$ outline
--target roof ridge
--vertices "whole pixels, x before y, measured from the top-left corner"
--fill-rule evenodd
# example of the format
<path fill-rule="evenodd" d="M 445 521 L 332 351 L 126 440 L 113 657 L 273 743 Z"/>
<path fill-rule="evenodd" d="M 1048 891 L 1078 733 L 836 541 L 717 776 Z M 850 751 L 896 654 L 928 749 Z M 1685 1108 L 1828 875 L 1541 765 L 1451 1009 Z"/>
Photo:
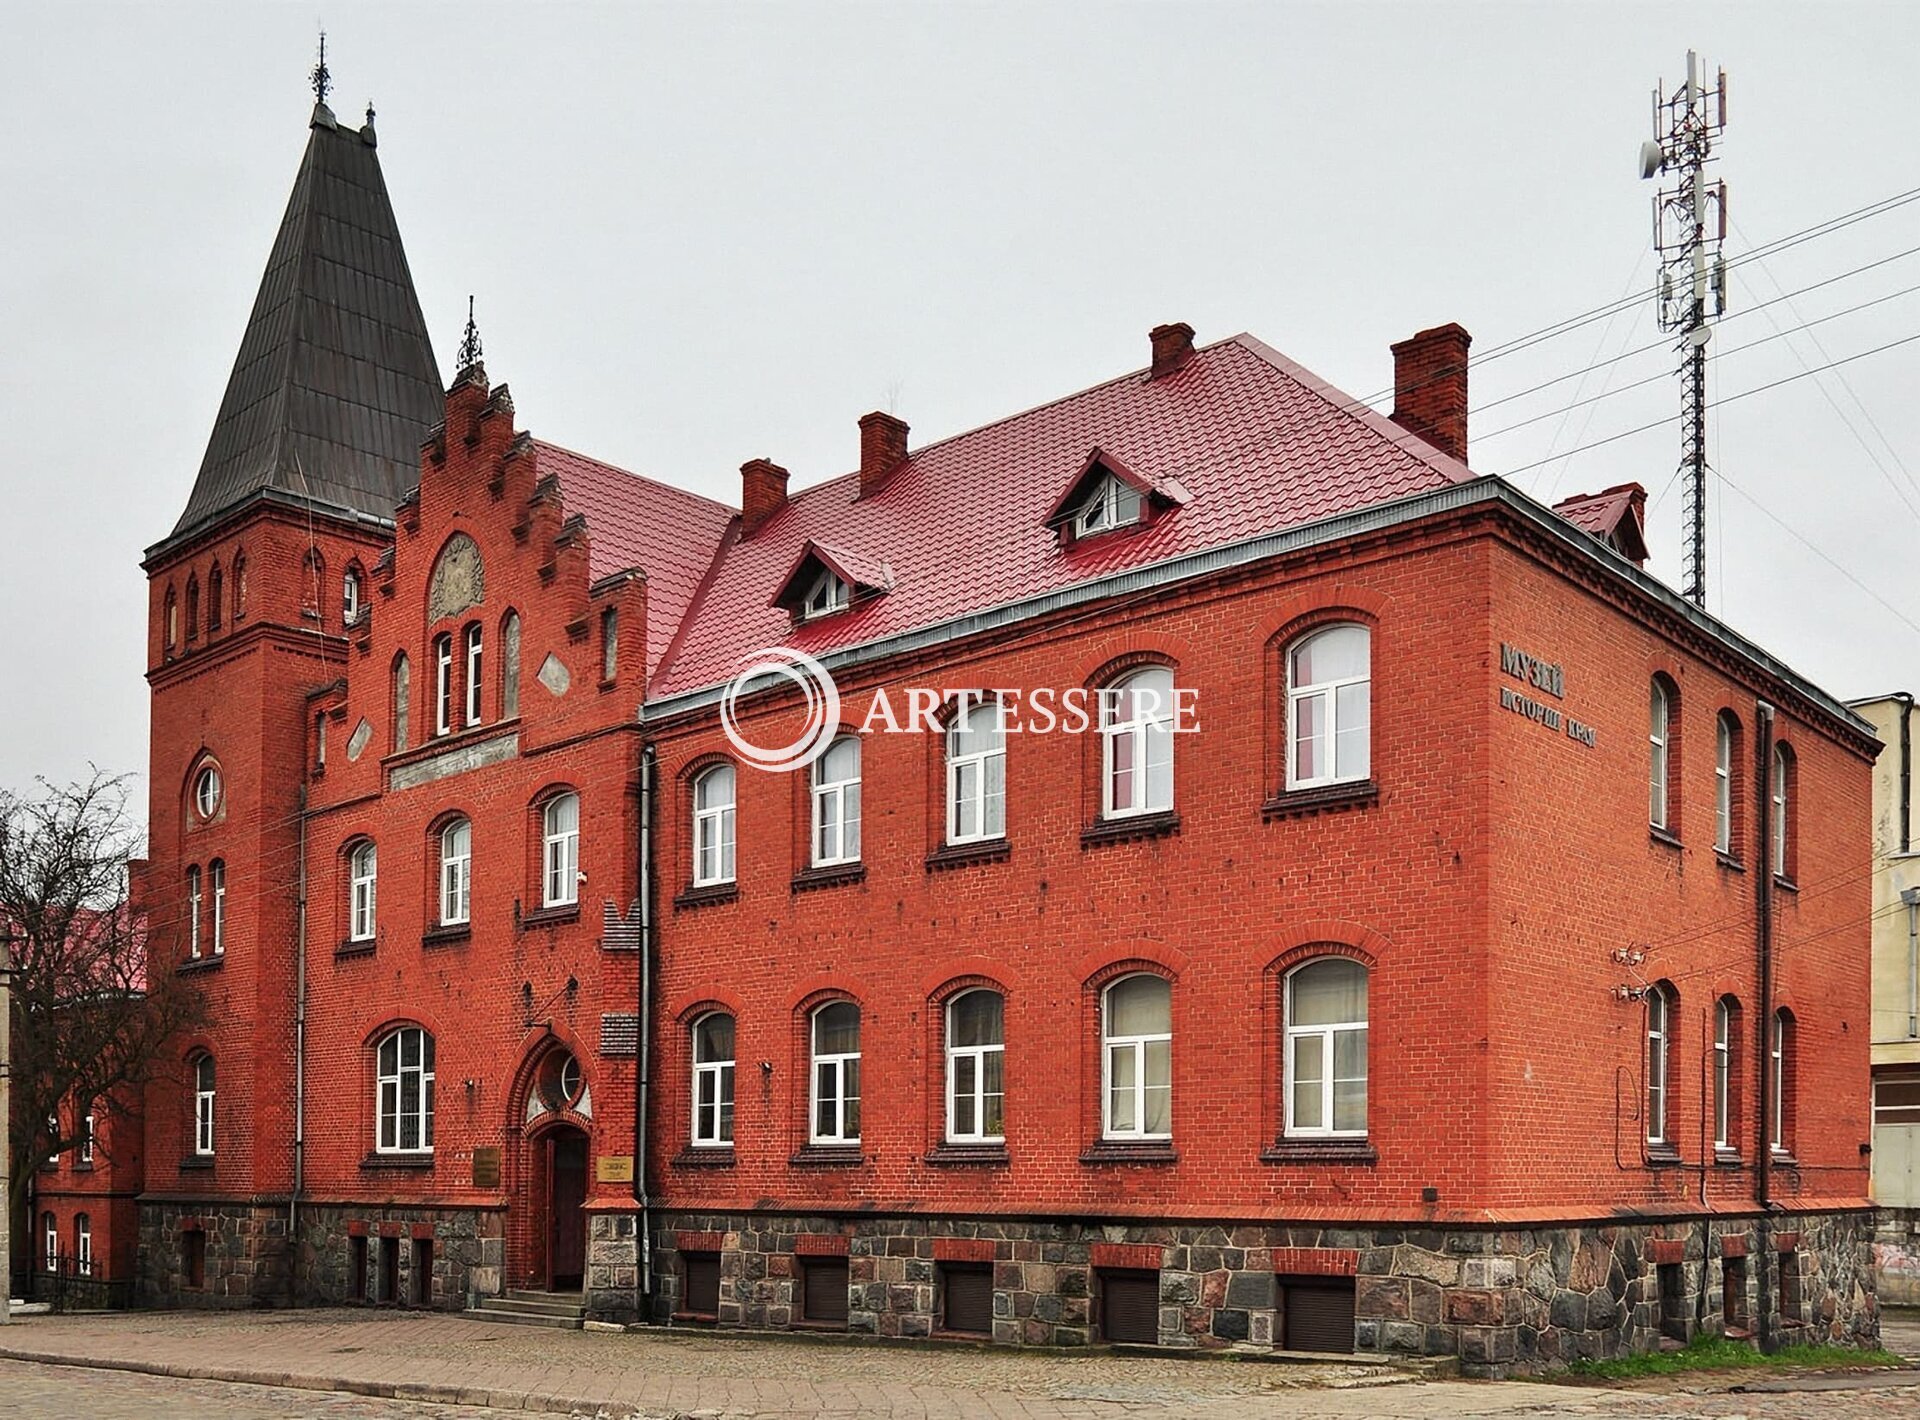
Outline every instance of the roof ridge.
<path fill-rule="evenodd" d="M 685 497 L 706 503 L 716 510 L 737 516 L 740 511 L 734 506 L 686 488 L 681 484 L 626 468 L 602 458 L 540 436 L 532 436 L 533 443 L 602 467 L 614 473 L 672 491 Z"/>

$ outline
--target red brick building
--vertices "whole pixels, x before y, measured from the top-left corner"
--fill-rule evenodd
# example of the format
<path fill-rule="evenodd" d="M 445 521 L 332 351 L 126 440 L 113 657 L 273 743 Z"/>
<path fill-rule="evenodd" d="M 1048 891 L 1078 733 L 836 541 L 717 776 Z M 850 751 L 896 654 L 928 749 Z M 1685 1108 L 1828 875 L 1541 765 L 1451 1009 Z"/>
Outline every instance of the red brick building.
<path fill-rule="evenodd" d="M 97 1282 L 130 1284 L 135 1280 L 139 1229 L 139 1202 L 144 1180 L 143 1116 L 137 1092 L 124 1091 L 113 1100 L 103 1100 L 76 1115 L 70 1105 L 59 1122 L 59 1135 L 80 1141 L 34 1171 L 24 1215 L 30 1226 L 15 1237 L 11 1269 L 19 1279 L 15 1295 L 44 1296 L 49 1274 Z M 99 1288 L 92 1294 L 102 1300 L 114 1294 Z M 31 1128 L 29 1121 L 15 1120 L 15 1128 Z"/>
<path fill-rule="evenodd" d="M 321 110 L 202 471 L 179 527 L 151 551 L 154 808 L 149 901 L 180 904 L 155 964 L 205 981 L 215 1024 L 180 1049 L 184 1088 L 150 1095 L 145 1286 L 156 1301 L 370 1300 L 458 1307 L 514 1289 L 578 1291 L 591 1314 L 656 1322 L 984 1336 L 1003 1342 L 1452 1352 L 1485 1374 L 1631 1349 L 1702 1329 L 1874 1336 L 1864 1152 L 1870 732 L 1848 709 L 1645 572 L 1637 487 L 1546 508 L 1466 466 L 1466 332 L 1449 325 L 1395 346 L 1396 418 L 1384 419 L 1247 335 L 1196 348 L 1186 326 L 1156 328 L 1147 369 L 919 448 L 889 414 L 859 420 L 857 470 L 798 492 L 768 459 L 743 466 L 740 512 L 528 437 L 468 342 L 443 401 L 372 143 Z M 792 740 L 804 717 L 791 687 L 724 692 L 747 658 L 776 646 L 819 658 L 840 696 L 818 760 L 792 773 L 757 767 L 722 726 L 761 746 Z"/>

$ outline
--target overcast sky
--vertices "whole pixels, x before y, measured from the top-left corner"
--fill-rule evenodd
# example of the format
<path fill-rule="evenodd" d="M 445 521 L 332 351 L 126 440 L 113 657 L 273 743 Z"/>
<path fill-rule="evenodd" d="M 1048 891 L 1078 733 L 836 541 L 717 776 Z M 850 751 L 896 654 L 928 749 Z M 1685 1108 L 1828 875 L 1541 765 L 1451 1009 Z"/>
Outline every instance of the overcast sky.
<path fill-rule="evenodd" d="M 323 4 L 336 112 L 349 119 L 376 103 L 381 159 L 445 376 L 474 293 L 492 379 L 512 382 L 520 422 L 543 437 L 736 503 L 740 462 L 766 454 L 807 485 L 853 466 L 860 413 L 890 407 L 925 442 L 1144 365 L 1149 326 L 1186 319 L 1206 341 L 1250 330 L 1357 396 L 1391 385 L 1390 341 L 1457 319 L 1483 352 L 1650 284 L 1649 193 L 1634 169 L 1655 81 L 1679 77 L 1689 44 L 1731 73 L 1731 122 L 1721 161 L 1737 226 L 1729 256 L 1920 185 L 1920 115 L 1911 92 L 1920 16 L 1913 5 L 1335 4 L 488 5 Z M 190 489 L 307 135 L 315 6 L 0 3 L 0 397 L 4 402 L 0 785 L 147 766 L 143 549 L 169 532 Z M 1713 461 L 1739 490 L 1713 497 L 1711 608 L 1838 695 L 1920 684 L 1914 549 L 1920 536 L 1920 341 L 1728 406 L 1714 416 Z M 1715 362 L 1712 392 L 1725 396 L 1919 332 L 1919 285 L 1920 253 L 1746 315 L 1756 303 L 1920 246 L 1920 201 L 1749 265 L 1735 275 L 1720 351 L 1870 300 L 1873 306 Z M 1504 474 L 1675 411 L 1678 388 L 1667 378 L 1494 438 L 1501 427 L 1669 369 L 1661 349 L 1489 409 L 1490 402 L 1656 339 L 1646 306 L 1473 368 L 1473 467 Z M 1679 583 L 1678 431 L 1672 425 L 1515 473 L 1520 487 L 1549 500 L 1632 478 L 1650 488 L 1655 572 Z"/>

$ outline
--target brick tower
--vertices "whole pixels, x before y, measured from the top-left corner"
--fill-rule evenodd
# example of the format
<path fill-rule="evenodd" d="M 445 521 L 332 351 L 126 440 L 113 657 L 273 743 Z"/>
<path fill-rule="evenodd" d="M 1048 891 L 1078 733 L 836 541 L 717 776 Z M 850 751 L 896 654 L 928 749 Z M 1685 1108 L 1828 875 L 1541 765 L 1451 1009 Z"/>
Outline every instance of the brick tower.
<path fill-rule="evenodd" d="M 197 478 L 177 526 L 149 550 L 151 731 L 150 859 L 143 888 L 154 907 L 153 969 L 196 975 L 209 1005 L 205 1032 L 181 1043 L 176 1066 L 148 1095 L 150 1154 L 141 1218 L 144 1290 L 161 1301 L 183 1280 L 235 1305 L 273 1299 L 288 1278 L 284 1217 L 301 1165 L 293 1077 L 298 1027 L 302 768 L 325 748 L 310 702 L 345 674 L 349 627 L 364 613 L 370 569 L 390 538 L 394 508 L 417 480 L 418 447 L 443 408 L 436 365 L 378 161 L 374 128 L 344 126 L 323 102 L 313 108 L 310 135 Z"/>

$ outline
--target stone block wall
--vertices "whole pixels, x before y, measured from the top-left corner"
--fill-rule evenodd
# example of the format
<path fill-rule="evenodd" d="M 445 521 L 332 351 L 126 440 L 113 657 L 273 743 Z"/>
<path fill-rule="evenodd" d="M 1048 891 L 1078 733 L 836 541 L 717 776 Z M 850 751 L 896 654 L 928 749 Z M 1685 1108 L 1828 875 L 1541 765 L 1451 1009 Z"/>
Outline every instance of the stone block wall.
<path fill-rule="evenodd" d="M 720 1289 L 714 1323 L 723 1328 L 784 1330 L 798 1322 L 799 1257 L 843 1251 L 848 1263 L 848 1332 L 887 1337 L 940 1336 L 939 1263 L 992 1263 L 992 1341 L 1006 1345 L 1079 1347 L 1102 1342 L 1098 1287 L 1103 1269 L 1158 1270 L 1160 1347 L 1272 1351 L 1285 1337 L 1283 1279 L 1317 1275 L 1355 1278 L 1355 1350 L 1394 1355 L 1456 1357 L 1467 1375 L 1504 1376 L 1648 1350 L 1662 1341 L 1728 1331 L 1723 1287 L 1728 1257 L 1745 1258 L 1744 1305 L 1736 1307 L 1733 1335 L 1757 1331 L 1762 1263 L 1783 1339 L 1870 1345 L 1878 1341 L 1870 1214 L 1776 1217 L 1718 1217 L 1669 1223 L 1615 1223 L 1525 1230 L 1167 1225 L 727 1214 L 664 1215 L 655 1236 L 654 1322 L 686 1324 L 681 1251 L 720 1254 Z M 1792 1260 L 1798 1300 L 1781 1306 L 1781 1258 Z"/>
<path fill-rule="evenodd" d="M 287 1214 L 284 1206 L 221 1204 L 141 1204 L 136 1294 L 144 1307 L 236 1307 L 284 1305 L 291 1303 Z M 202 1285 L 190 1286 L 186 1262 L 189 1233 L 204 1238 Z"/>
<path fill-rule="evenodd" d="M 596 1213 L 589 1215 L 587 1270 L 585 1282 L 587 1313 L 593 1320 L 630 1323 L 641 1319 L 637 1301 L 639 1294 L 639 1229 L 633 1213 Z"/>
<path fill-rule="evenodd" d="M 415 1239 L 432 1242 L 427 1307 L 458 1312 L 479 1298 L 500 1293 L 504 1266 L 504 1209 L 475 1209 L 306 1205 L 301 1210 L 296 1263 L 302 1303 L 318 1305 L 374 1304 L 378 1299 L 381 1238 L 392 1238 L 398 1249 L 398 1276 L 394 1302 L 407 1306 L 419 1305 Z M 356 1292 L 352 1272 L 352 1240 L 356 1235 L 367 1239 L 368 1261 L 361 1288 Z"/>
<path fill-rule="evenodd" d="M 1879 1299 L 1886 1305 L 1920 1306 L 1920 1209 L 1884 1208 L 1878 1211 L 1872 1247 Z"/>

